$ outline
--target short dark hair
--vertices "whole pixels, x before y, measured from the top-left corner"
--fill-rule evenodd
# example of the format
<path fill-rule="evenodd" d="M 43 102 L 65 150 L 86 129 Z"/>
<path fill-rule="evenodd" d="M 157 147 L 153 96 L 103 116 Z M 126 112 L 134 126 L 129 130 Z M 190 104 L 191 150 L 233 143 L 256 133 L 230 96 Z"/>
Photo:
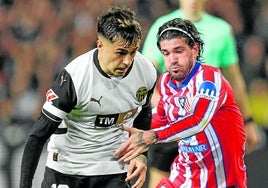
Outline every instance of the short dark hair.
<path fill-rule="evenodd" d="M 180 37 L 186 38 L 186 43 L 190 46 L 192 47 L 195 43 L 198 43 L 199 47 L 199 53 L 197 59 L 198 60 L 200 60 L 203 49 L 204 43 L 202 39 L 201 38 L 201 34 L 194 25 L 191 21 L 184 19 L 178 18 L 176 18 L 171 20 L 164 23 L 159 29 L 157 35 L 157 45 L 160 50 L 160 41 Z"/>
<path fill-rule="evenodd" d="M 122 38 L 125 44 L 123 45 L 128 46 L 132 44 L 137 44 L 141 42 L 142 34 L 141 30 L 141 26 L 137 19 L 136 15 L 133 11 L 128 8 L 124 7 L 120 7 L 114 6 L 116 7 L 111 7 L 105 11 L 98 17 L 97 30 L 98 34 L 99 34 L 108 39 L 112 43 L 116 42 L 119 38 Z"/>

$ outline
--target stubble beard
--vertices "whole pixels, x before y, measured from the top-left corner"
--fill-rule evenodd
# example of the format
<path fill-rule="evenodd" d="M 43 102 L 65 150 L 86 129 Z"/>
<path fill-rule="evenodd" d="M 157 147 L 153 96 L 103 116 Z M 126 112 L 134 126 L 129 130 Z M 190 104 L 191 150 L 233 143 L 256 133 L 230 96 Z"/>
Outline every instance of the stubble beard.
<path fill-rule="evenodd" d="M 183 81 L 186 77 L 187 76 L 185 71 L 181 71 L 177 72 L 170 71 L 170 74 L 173 79 L 179 82 Z"/>
<path fill-rule="evenodd" d="M 193 67 L 193 63 L 194 62 L 190 61 L 189 66 L 187 70 L 185 69 L 181 69 L 177 71 L 174 71 L 170 70 L 169 72 L 172 78 L 175 80 L 179 82 L 181 82 L 187 78 L 187 77 L 190 73 Z"/>

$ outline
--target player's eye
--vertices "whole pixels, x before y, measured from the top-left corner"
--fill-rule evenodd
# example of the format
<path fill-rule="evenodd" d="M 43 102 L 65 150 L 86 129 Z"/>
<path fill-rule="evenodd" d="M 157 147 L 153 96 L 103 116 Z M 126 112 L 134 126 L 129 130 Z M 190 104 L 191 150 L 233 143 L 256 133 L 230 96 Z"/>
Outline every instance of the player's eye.
<path fill-rule="evenodd" d="M 127 54 L 129 52 L 121 51 L 120 51 L 116 53 L 119 54 L 117 55 L 123 56 Z"/>
<path fill-rule="evenodd" d="M 176 54 L 180 54 L 183 53 L 183 50 L 176 50 L 175 52 Z"/>
<path fill-rule="evenodd" d="M 162 51 L 163 56 L 168 56 L 170 53 L 166 51 Z"/>

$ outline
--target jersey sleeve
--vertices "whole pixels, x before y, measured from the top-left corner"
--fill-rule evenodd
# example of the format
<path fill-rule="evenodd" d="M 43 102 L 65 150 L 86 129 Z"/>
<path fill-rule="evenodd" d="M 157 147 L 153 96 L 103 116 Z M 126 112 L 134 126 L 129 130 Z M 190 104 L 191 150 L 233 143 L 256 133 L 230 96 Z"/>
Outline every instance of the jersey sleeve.
<path fill-rule="evenodd" d="M 154 90 L 154 85 L 152 89 L 148 91 L 147 95 L 146 102 L 142 107 L 142 109 L 138 116 L 135 119 L 133 124 L 134 126 L 135 127 L 139 129 L 148 130 L 150 129 L 151 120 L 152 116 L 152 112 L 151 101 L 152 94 Z"/>
<path fill-rule="evenodd" d="M 32 183 L 33 177 L 39 161 L 42 151 L 44 145 L 48 139 L 56 130 L 57 129 L 60 122 L 58 122 L 52 121 L 44 116 L 44 114 L 41 114 L 41 115 L 37 120 L 34 125 L 27 139 L 26 144 L 24 150 L 21 166 L 20 186 L 21 187 L 19 188 L 32 187 Z"/>
<path fill-rule="evenodd" d="M 50 119 L 54 121 L 61 121 L 65 116 L 68 113 L 73 109 L 76 104 L 77 100 L 77 97 L 74 85 L 71 77 L 69 73 L 64 69 L 60 72 L 60 73 L 51 87 L 47 92 L 46 95 L 46 101 L 44 105 L 43 104 L 43 108 L 42 112 Z"/>
<path fill-rule="evenodd" d="M 71 78 L 67 72 L 63 70 L 53 84 L 46 94 L 46 101 L 43 107 L 42 112 L 40 116 L 35 123 L 32 130 L 29 135 L 25 147 L 21 167 L 20 188 L 27 187 L 32 187 L 32 180 L 44 145 L 49 138 L 57 129 L 59 124 L 60 124 L 66 113 L 70 112 L 76 102 L 76 97 L 74 87 Z"/>
<path fill-rule="evenodd" d="M 51 87 L 46 94 L 46 101 L 43 107 L 42 112 L 40 116 L 35 123 L 32 130 L 29 135 L 26 143 L 23 155 L 21 170 L 20 187 L 32 187 L 32 180 L 44 145 L 49 138 L 57 129 L 59 125 L 64 117 L 66 113 L 70 112 L 76 103 L 76 99 L 75 90 L 70 76 L 65 69 L 64 71 L 63 69 Z"/>
<path fill-rule="evenodd" d="M 164 109 L 163 101 L 160 99 L 158 102 L 157 108 L 156 106 L 154 111 L 153 109 L 152 118 L 151 127 L 152 129 L 167 125 L 168 123 L 167 117 L 165 116 Z"/>
<path fill-rule="evenodd" d="M 153 109 L 152 118 L 151 127 L 152 129 L 162 127 L 160 126 L 164 126 L 168 124 L 168 120 L 165 113 L 164 106 L 163 96 L 161 92 L 161 82 L 165 81 L 162 73 L 159 77 L 159 79 L 157 81 L 157 89 L 159 93 L 159 98 L 157 104 L 157 106 Z"/>

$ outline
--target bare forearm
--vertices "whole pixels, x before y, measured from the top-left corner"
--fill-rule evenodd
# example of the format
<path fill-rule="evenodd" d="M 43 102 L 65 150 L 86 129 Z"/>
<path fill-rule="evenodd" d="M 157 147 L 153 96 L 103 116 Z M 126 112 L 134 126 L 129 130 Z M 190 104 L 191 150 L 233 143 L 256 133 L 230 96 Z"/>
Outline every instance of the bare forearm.
<path fill-rule="evenodd" d="M 123 126 L 124 129 L 129 132 L 131 136 L 130 137 L 120 148 L 115 151 L 114 156 L 115 157 L 119 159 L 119 161 L 122 161 L 127 162 L 136 157 L 142 153 L 148 151 L 150 145 L 151 145 L 157 142 L 157 136 L 153 130 L 149 130 L 145 131 L 134 128 L 129 127 L 127 126 Z"/>
<path fill-rule="evenodd" d="M 243 80 L 238 84 L 236 84 L 232 87 L 234 87 L 235 97 L 238 104 L 241 112 L 244 119 L 248 119 L 246 118 L 251 117 L 251 112 L 249 103 L 248 96 L 245 84 Z"/>
<path fill-rule="evenodd" d="M 148 147 L 153 144 L 157 142 L 158 140 L 157 141 L 157 136 L 155 132 L 152 130 L 147 130 L 149 131 L 145 131 L 139 132 L 137 145 L 140 146 Z"/>

